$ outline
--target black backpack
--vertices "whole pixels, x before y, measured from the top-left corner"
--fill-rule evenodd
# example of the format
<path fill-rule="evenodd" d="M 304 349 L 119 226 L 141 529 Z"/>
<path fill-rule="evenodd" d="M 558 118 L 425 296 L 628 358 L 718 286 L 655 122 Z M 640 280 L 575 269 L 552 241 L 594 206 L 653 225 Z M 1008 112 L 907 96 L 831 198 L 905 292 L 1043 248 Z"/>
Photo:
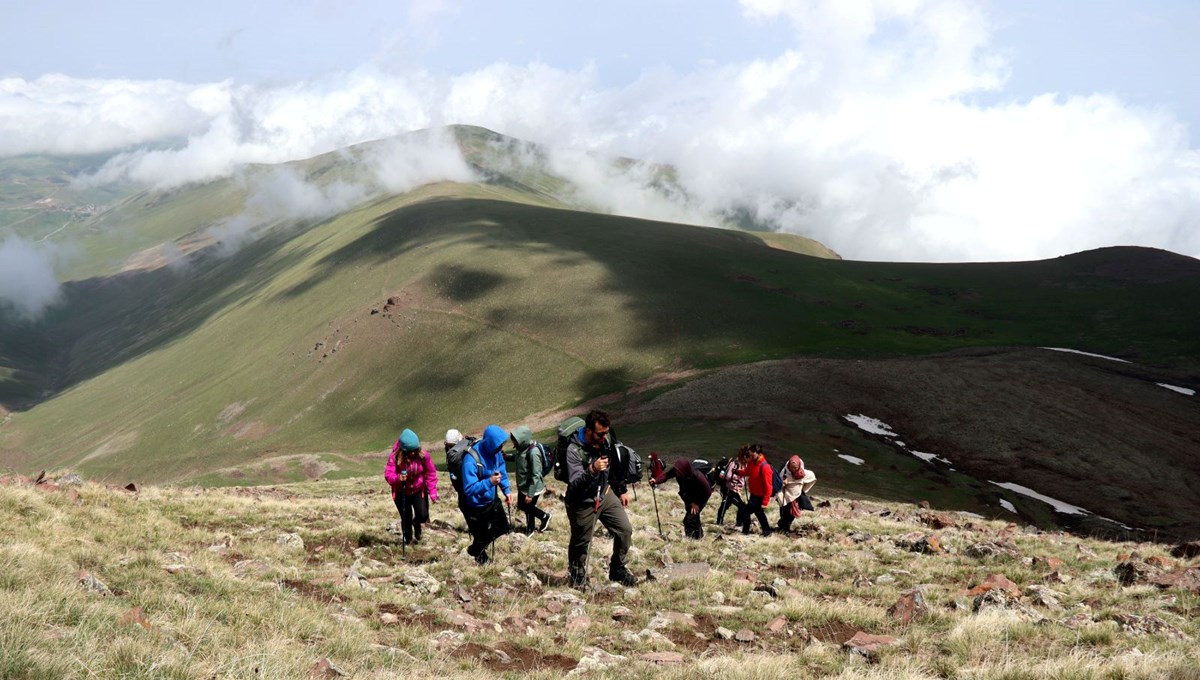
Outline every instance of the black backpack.
<path fill-rule="evenodd" d="M 625 484 L 632 485 L 641 482 L 643 477 L 643 462 L 640 456 L 631 448 L 619 442 L 614 445 L 618 457 L 627 461 L 626 466 Z"/>
<path fill-rule="evenodd" d="M 557 429 L 558 437 L 551 466 L 553 470 L 554 478 L 560 482 L 567 483 L 569 479 L 568 475 L 566 455 L 571 439 L 580 428 L 585 426 L 585 421 L 577 416 L 572 416 L 561 422 Z"/>
<path fill-rule="evenodd" d="M 729 466 L 729 457 L 719 459 L 715 466 L 712 466 L 706 475 L 711 485 L 715 488 L 719 485 L 723 486 L 726 481 L 726 471 Z"/>
<path fill-rule="evenodd" d="M 712 465 L 707 459 L 697 458 L 692 461 L 692 467 L 695 472 L 702 474 L 709 482 L 711 486 L 713 483 L 713 477 L 715 468 Z"/>
<path fill-rule="evenodd" d="M 481 458 L 473 446 L 477 440 L 472 437 L 465 437 L 446 452 L 447 470 L 450 477 L 452 487 L 460 496 L 463 492 L 461 475 L 463 456 L 468 454 L 472 456 L 476 462 L 478 474 L 482 476 L 484 468 Z"/>

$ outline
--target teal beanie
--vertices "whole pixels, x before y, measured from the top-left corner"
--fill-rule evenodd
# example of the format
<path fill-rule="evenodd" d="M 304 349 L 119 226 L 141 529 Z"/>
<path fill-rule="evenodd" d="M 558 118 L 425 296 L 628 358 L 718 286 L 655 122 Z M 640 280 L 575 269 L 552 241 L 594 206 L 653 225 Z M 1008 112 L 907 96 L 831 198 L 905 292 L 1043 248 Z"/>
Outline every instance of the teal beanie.
<path fill-rule="evenodd" d="M 420 447 L 420 442 L 418 436 L 410 429 L 404 429 L 399 438 L 400 447 L 403 451 L 408 452 L 417 451 Z"/>

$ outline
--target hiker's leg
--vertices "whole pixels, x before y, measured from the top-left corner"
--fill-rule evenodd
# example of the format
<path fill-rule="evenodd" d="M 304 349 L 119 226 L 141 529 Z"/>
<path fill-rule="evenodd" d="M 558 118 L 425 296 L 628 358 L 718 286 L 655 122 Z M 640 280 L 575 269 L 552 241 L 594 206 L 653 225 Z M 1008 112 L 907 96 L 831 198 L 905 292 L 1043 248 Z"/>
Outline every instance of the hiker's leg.
<path fill-rule="evenodd" d="M 738 507 L 737 521 L 743 534 L 749 534 L 751 512 L 749 506 L 743 504 Z"/>
<path fill-rule="evenodd" d="M 535 520 L 533 500 L 522 492 L 518 492 L 518 507 L 524 515 L 526 527 L 524 533 L 528 534 L 532 534 L 534 530 Z"/>
<path fill-rule="evenodd" d="M 401 524 L 403 539 L 406 543 L 412 541 L 413 509 L 410 496 L 402 493 L 397 493 L 397 499 L 400 510 Z"/>
<path fill-rule="evenodd" d="M 780 508 L 780 517 L 777 525 L 777 529 L 782 532 L 789 532 L 794 519 L 791 513 L 790 505 L 785 505 Z"/>
<path fill-rule="evenodd" d="M 531 497 L 531 512 L 535 518 L 539 521 L 547 517 L 549 513 L 538 506 L 541 496 L 541 494 L 535 496 Z"/>
<path fill-rule="evenodd" d="M 568 549 L 568 565 L 571 580 L 585 581 L 587 577 L 587 566 L 588 554 L 594 531 L 597 516 L 589 502 L 574 506 L 570 505 L 566 506 L 566 512 L 570 528 L 570 537 Z"/>
<path fill-rule="evenodd" d="M 722 487 L 720 488 L 721 496 L 721 500 L 718 506 L 716 517 L 716 524 L 719 526 L 723 526 L 724 515 L 729 505 L 729 491 Z"/>
<path fill-rule="evenodd" d="M 763 534 L 767 535 L 772 532 L 762 504 L 763 499 L 761 496 L 751 495 L 746 507 L 747 512 L 744 513 L 746 520 L 743 525 L 743 533 L 749 533 L 750 517 L 751 513 L 758 520 Z"/>
<path fill-rule="evenodd" d="M 428 498 L 425 492 L 421 492 L 409 496 L 409 504 L 413 509 L 413 536 L 415 541 L 420 541 L 422 536 L 422 526 L 429 521 Z"/>
<path fill-rule="evenodd" d="M 473 508 L 469 506 L 465 506 L 467 525 L 472 537 L 472 542 L 468 547 L 467 551 L 470 556 L 477 557 L 483 552 L 492 541 L 492 537 L 487 516 L 489 508 Z"/>
<path fill-rule="evenodd" d="M 632 542 L 632 526 L 624 507 L 615 493 L 610 492 L 605 495 L 601 503 L 597 517 L 614 537 L 613 551 L 610 561 L 610 575 L 626 570 L 627 554 Z"/>
<path fill-rule="evenodd" d="M 699 514 L 686 513 L 684 519 L 684 528 L 685 536 L 692 539 L 699 539 L 703 537 L 702 523 Z"/>

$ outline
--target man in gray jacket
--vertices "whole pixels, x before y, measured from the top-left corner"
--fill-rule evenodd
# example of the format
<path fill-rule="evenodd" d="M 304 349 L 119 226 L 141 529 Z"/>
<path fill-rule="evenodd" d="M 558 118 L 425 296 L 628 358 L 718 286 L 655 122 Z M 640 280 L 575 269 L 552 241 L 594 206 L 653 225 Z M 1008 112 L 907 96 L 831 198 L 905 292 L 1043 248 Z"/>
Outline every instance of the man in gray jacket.
<path fill-rule="evenodd" d="M 626 567 L 627 555 L 632 539 L 632 526 L 625 510 L 629 501 L 626 483 L 628 459 L 619 454 L 610 434 L 609 416 L 604 411 L 594 410 L 586 415 L 584 426 L 572 434 L 565 454 L 568 478 L 564 499 L 571 532 L 568 553 L 570 586 L 583 590 L 588 585 L 587 560 L 597 518 L 614 536 L 613 552 L 609 564 L 609 579 L 627 586 L 637 585 L 638 580 Z"/>

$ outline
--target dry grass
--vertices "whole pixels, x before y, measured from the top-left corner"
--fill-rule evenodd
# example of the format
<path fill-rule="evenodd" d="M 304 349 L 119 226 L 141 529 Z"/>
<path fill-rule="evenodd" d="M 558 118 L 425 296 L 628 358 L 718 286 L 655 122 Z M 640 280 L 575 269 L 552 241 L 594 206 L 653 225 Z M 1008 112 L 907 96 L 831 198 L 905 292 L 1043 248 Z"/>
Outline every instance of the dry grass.
<path fill-rule="evenodd" d="M 1162 546 L 1089 541 L 1060 534 L 1006 533 L 1002 523 L 963 518 L 938 534 L 952 552 L 928 555 L 908 551 L 903 541 L 928 534 L 913 506 L 837 502 L 798 522 L 804 534 L 766 539 L 719 532 L 710 523 L 703 541 L 681 540 L 679 501 L 670 493 L 657 494 L 667 541 L 657 535 L 652 499 L 644 492 L 629 512 L 635 527 L 632 567 L 639 573 L 671 563 L 704 562 L 709 575 L 620 589 L 602 580 L 610 545 L 600 530 L 593 551 L 593 589 L 584 595 L 541 580 L 565 569 L 566 522 L 558 511 L 548 534 L 500 538 L 493 563 L 480 569 L 462 552 L 468 542 L 452 499 L 435 505 L 424 543 L 403 553 L 390 528 L 396 513 L 380 479 L 359 479 L 288 486 L 210 490 L 153 487 L 136 495 L 90 483 L 77 488 L 77 498 L 28 486 L 0 486 L 0 678 L 302 678 L 323 657 L 355 677 L 477 677 L 482 674 L 558 678 L 599 649 L 626 659 L 587 673 L 625 677 L 1028 678 L 1196 678 L 1199 599 L 1188 592 L 1119 586 L 1111 576 L 1118 554 L 1163 555 Z M 1002 573 L 1022 587 L 1039 583 L 1047 570 L 1032 558 L 1058 557 L 1071 582 L 1052 585 L 1064 609 L 1056 612 L 1022 598 L 1032 614 L 1009 610 L 972 613 L 966 591 L 992 573 Z M 907 626 L 886 612 L 902 593 L 921 586 L 931 611 Z M 899 638 L 869 661 L 846 652 L 839 643 L 857 631 Z M 1156 616 L 1183 635 L 1130 633 L 1113 618 L 1124 613 Z M 984 540 L 1008 540 L 1020 555 L 979 559 L 966 554 L 965 547 Z M 441 582 L 438 593 L 422 592 L 406 579 L 419 568 Z M 670 651 L 682 654 L 682 663 L 658 667 L 640 655 Z M 719 639 L 716 627 L 755 632 L 753 642 Z M 94 592 L 79 582 L 82 569 L 104 582 L 111 593 Z M 1087 620 L 1077 629 L 1059 623 L 1077 613 Z M 279 543 L 282 534 L 298 534 L 304 547 Z M 766 626 L 782 615 L 785 630 L 773 634 Z M 478 621 L 478 631 L 464 629 L 463 613 Z M 693 625 L 670 614 L 692 614 Z M 769 584 L 776 596 L 755 589 Z"/>

